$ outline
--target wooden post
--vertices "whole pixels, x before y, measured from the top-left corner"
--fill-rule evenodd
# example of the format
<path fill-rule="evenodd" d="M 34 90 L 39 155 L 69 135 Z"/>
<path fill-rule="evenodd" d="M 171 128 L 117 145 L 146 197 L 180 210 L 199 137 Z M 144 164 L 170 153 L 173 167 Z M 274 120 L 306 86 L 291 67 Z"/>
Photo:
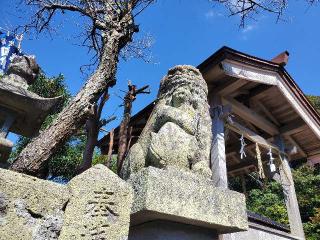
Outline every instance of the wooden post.
<path fill-rule="evenodd" d="M 292 234 L 303 239 L 305 239 L 303 228 L 299 207 L 295 190 L 294 183 L 290 166 L 289 167 L 288 157 L 283 154 L 281 158 L 282 163 L 279 170 L 280 174 L 280 178 L 278 180 L 282 186 L 286 205 L 287 209 L 290 227 L 291 233 Z M 285 153 L 285 147 L 283 138 L 281 136 L 277 136 L 275 139 L 278 146 L 281 151 Z"/>
<path fill-rule="evenodd" d="M 217 96 L 215 96 L 210 103 L 211 107 L 210 111 L 212 120 L 212 138 L 211 155 L 210 159 L 212 174 L 212 179 L 214 182 L 216 187 L 228 188 L 227 172 L 226 163 L 225 145 L 224 126 L 223 113 L 224 109 L 221 103 L 221 99 Z"/>
<path fill-rule="evenodd" d="M 245 177 L 242 173 L 240 176 L 241 184 L 243 192 L 244 195 L 247 196 L 247 192 L 246 185 Z"/>
<path fill-rule="evenodd" d="M 105 164 L 109 169 L 111 165 L 111 163 L 113 150 L 114 138 L 114 129 L 112 129 L 109 133 L 109 139 L 110 137 L 109 143 L 109 147 L 107 156 L 107 160 Z"/>

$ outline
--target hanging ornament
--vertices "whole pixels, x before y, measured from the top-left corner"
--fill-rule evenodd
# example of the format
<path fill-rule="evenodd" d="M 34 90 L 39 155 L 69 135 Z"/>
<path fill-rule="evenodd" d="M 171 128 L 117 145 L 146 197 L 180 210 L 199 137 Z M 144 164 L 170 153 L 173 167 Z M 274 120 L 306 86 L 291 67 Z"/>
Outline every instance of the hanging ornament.
<path fill-rule="evenodd" d="M 243 159 L 243 157 L 246 157 L 245 148 L 245 147 L 247 144 L 245 143 L 243 133 L 240 138 L 241 147 L 239 152 L 240 154 L 241 159 Z"/>
<path fill-rule="evenodd" d="M 269 162 L 270 172 L 272 173 L 276 171 L 276 167 L 274 163 L 274 159 L 276 158 L 273 158 L 272 151 L 272 149 L 270 148 L 268 153 L 266 154 L 269 155 Z"/>
<path fill-rule="evenodd" d="M 265 178 L 264 169 L 263 170 L 263 165 L 261 157 L 261 153 L 258 143 L 256 143 L 256 155 L 258 162 L 258 173 L 260 178 L 263 179 Z"/>

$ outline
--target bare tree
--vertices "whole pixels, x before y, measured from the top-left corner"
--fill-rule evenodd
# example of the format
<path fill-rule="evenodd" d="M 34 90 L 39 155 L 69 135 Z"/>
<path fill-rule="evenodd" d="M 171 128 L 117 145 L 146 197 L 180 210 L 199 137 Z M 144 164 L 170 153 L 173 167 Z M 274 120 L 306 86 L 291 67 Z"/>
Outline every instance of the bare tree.
<path fill-rule="evenodd" d="M 253 18 L 258 15 L 264 12 L 276 15 L 277 21 L 281 19 L 285 11 L 288 6 L 288 0 L 211 0 L 209 1 L 224 5 L 229 11 L 231 16 L 240 16 L 240 26 L 243 27 L 245 26 L 245 21 L 248 19 Z M 311 5 L 312 5 L 318 2 L 318 0 L 304 0 Z"/>
<path fill-rule="evenodd" d="M 83 126 L 87 119 L 95 114 L 95 104 L 105 91 L 116 83 L 115 75 L 117 70 L 118 59 L 121 49 L 125 47 L 132 39 L 133 34 L 139 30 L 133 19 L 155 0 L 25 0 L 26 5 L 30 6 L 36 10 L 31 22 L 24 29 L 35 29 L 39 32 L 50 29 L 53 17 L 58 13 L 72 12 L 87 18 L 90 24 L 87 27 L 86 36 L 84 41 L 89 47 L 95 51 L 98 64 L 97 68 L 80 91 L 62 112 L 58 116 L 51 126 L 42 132 L 29 143 L 12 165 L 11 169 L 17 171 L 27 173 L 31 175 L 43 176 L 46 165 L 51 155 L 74 133 Z"/>

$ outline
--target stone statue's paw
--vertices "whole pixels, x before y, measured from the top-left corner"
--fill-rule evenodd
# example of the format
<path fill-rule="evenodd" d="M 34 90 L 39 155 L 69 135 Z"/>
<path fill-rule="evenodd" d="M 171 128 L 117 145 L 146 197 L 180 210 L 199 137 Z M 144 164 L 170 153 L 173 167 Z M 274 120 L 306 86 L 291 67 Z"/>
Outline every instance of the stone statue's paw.
<path fill-rule="evenodd" d="M 190 147 L 192 142 L 196 142 L 195 137 L 187 133 L 181 128 L 175 124 L 171 122 L 166 122 L 161 128 L 158 133 L 151 133 L 151 143 L 149 148 L 148 155 L 150 159 L 151 165 L 160 168 L 164 168 L 170 165 L 179 167 L 183 169 L 189 169 L 189 156 L 192 155 L 193 148 Z"/>

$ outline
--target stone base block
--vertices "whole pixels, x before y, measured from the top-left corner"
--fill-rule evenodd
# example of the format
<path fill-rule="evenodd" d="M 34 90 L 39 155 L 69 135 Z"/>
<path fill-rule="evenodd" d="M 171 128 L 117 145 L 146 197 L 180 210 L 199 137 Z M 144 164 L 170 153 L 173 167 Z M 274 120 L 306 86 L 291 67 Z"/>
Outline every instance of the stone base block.
<path fill-rule="evenodd" d="M 133 174 L 129 180 L 133 187 L 135 192 L 133 206 L 131 212 L 131 227 L 140 224 L 150 221 L 162 220 L 191 225 L 211 229 L 219 233 L 229 233 L 248 230 L 248 223 L 246 211 L 245 198 L 243 194 L 226 189 L 218 188 L 213 186 L 213 182 L 192 173 L 174 169 L 163 170 L 152 167 L 148 167 L 135 174 Z"/>
<path fill-rule="evenodd" d="M 62 227 L 63 221 L 63 212 L 70 196 L 67 186 L 39 179 L 26 175 L 7 170 L 0 169 L 0 240 L 27 240 L 31 239 L 36 240 L 43 240 L 41 239 L 51 240 L 58 239 L 59 233 Z"/>

